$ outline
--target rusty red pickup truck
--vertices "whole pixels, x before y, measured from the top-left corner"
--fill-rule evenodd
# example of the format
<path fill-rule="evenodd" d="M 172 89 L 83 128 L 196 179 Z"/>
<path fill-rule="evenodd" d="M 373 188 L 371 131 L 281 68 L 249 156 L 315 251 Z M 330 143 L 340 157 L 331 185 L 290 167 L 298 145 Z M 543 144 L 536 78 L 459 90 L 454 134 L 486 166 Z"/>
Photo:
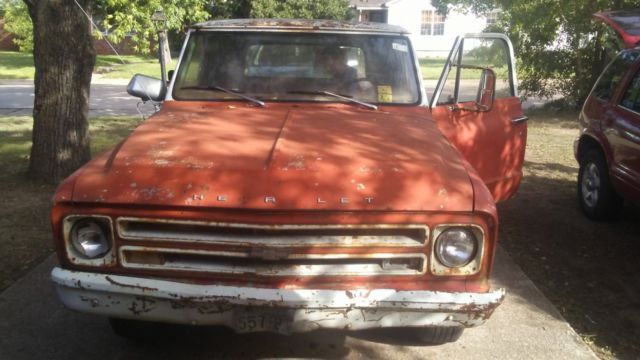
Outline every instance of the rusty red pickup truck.
<path fill-rule="evenodd" d="M 392 25 L 312 20 L 218 20 L 194 25 L 189 31 L 175 72 L 158 79 L 135 75 L 127 91 L 144 100 L 161 102 L 161 109 L 135 129 L 126 139 L 82 167 L 60 185 L 55 196 L 51 217 L 59 264 L 51 274 L 61 301 L 70 309 L 107 316 L 118 335 L 140 336 L 139 326 L 158 323 L 226 326 L 238 332 L 305 332 L 319 329 L 356 330 L 376 328 L 410 328 L 423 343 L 436 344 L 457 340 L 464 328 L 481 325 L 504 300 L 505 290 L 490 288 L 489 279 L 497 245 L 498 221 L 495 203 L 512 197 L 521 182 L 527 127 L 517 94 L 514 55 L 509 39 L 499 34 L 458 36 L 444 64 L 440 80 L 427 92 L 420 68 L 433 62 L 419 59 L 405 30 Z"/>

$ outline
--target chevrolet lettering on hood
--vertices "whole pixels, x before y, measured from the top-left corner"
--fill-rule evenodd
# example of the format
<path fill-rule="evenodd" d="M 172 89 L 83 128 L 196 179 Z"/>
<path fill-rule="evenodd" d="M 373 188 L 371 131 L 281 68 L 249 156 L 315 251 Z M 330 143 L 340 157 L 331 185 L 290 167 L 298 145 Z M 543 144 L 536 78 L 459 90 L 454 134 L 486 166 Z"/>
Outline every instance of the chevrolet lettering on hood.
<path fill-rule="evenodd" d="M 157 79 L 137 74 L 128 85 L 129 94 L 160 104 L 159 110 L 113 148 L 97 156 L 62 183 L 56 192 L 51 218 L 59 265 L 51 274 L 61 300 L 70 309 L 107 316 L 115 332 L 126 337 L 141 337 L 140 326 L 164 322 L 194 325 L 223 325 L 237 332 L 274 332 L 286 334 L 324 329 L 349 330 L 405 327 L 426 345 L 456 341 L 464 330 L 484 323 L 504 299 L 504 289 L 491 289 L 489 281 L 497 246 L 498 220 L 495 204 L 513 197 L 521 181 L 527 130 L 518 95 L 513 51 L 509 38 L 499 34 L 468 35 L 456 39 L 436 88 L 427 95 L 421 74 L 421 67 L 405 28 L 383 24 L 317 20 L 211 20 L 191 27 L 174 74 Z"/>
<path fill-rule="evenodd" d="M 277 203 L 277 201 L 276 197 L 270 196 L 265 196 L 264 199 L 265 203 Z M 346 197 L 340 197 L 338 201 L 339 204 L 341 204 L 345 205 L 350 203 L 350 199 Z M 365 197 L 361 199 L 366 203 L 370 204 L 373 202 L 374 198 L 372 197 Z M 320 197 L 317 197 L 316 200 L 317 204 L 327 204 L 327 201 Z M 218 201 L 226 201 L 227 198 L 224 196 L 218 196 Z"/>

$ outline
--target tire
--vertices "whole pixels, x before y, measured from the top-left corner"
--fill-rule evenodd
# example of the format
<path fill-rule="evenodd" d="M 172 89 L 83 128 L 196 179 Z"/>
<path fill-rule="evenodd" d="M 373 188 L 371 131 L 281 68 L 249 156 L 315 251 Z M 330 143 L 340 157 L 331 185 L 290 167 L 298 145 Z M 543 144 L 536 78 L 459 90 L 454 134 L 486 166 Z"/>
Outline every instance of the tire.
<path fill-rule="evenodd" d="M 592 149 L 587 151 L 580 164 L 578 179 L 578 199 L 581 207 L 585 215 L 592 220 L 600 221 L 613 220 L 619 213 L 623 204 L 623 200 L 614 190 L 610 181 L 607 164 L 603 154 L 599 149 Z"/>
<path fill-rule="evenodd" d="M 417 330 L 417 337 L 420 342 L 424 345 L 441 345 L 443 344 L 457 341 L 461 336 L 465 328 L 456 326 L 442 327 L 432 327 L 422 328 Z"/>
<path fill-rule="evenodd" d="M 109 323 L 113 332 L 119 336 L 135 342 L 148 342 L 153 340 L 157 340 L 161 336 L 162 332 L 160 328 L 164 324 L 159 324 L 151 322 L 136 320 L 116 318 L 109 318 Z"/>

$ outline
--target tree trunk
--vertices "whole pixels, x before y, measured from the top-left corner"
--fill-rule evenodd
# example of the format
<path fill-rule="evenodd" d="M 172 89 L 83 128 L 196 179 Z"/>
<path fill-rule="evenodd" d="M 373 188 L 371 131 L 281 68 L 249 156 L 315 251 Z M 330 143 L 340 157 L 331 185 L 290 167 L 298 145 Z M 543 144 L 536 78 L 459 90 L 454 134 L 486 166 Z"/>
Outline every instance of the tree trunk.
<path fill-rule="evenodd" d="M 56 183 L 63 179 L 89 160 L 91 156 L 88 129 L 88 117 L 91 76 L 95 62 L 95 51 L 93 47 L 90 23 L 74 0 L 24 0 L 28 8 L 33 24 L 34 39 L 35 87 L 35 95 L 33 115 L 34 120 L 29 173 L 34 180 Z M 90 14 L 93 0 L 78 0 L 79 4 Z"/>

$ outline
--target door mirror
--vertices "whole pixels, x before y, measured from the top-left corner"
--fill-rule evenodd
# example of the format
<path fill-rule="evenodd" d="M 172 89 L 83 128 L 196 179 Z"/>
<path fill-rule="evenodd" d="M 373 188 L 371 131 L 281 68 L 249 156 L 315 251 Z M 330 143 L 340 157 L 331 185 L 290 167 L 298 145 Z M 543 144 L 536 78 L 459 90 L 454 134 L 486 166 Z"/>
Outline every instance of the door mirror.
<path fill-rule="evenodd" d="M 495 95 L 496 75 L 492 69 L 488 68 L 484 68 L 482 71 L 476 100 L 476 104 L 478 111 L 483 112 L 490 111 L 493 105 Z"/>
<path fill-rule="evenodd" d="M 456 82 L 458 97 L 457 99 L 449 99 L 449 104 L 454 104 L 453 108 L 457 110 L 461 110 L 479 112 L 489 112 L 492 108 L 495 96 L 496 78 L 496 74 L 492 69 L 484 67 L 469 65 L 460 65 L 458 73 L 459 80 Z"/>
<path fill-rule="evenodd" d="M 151 100 L 159 102 L 164 100 L 166 88 L 162 85 L 162 80 L 136 73 L 127 86 L 127 93 L 133 96 L 138 97 L 145 101 Z"/>

